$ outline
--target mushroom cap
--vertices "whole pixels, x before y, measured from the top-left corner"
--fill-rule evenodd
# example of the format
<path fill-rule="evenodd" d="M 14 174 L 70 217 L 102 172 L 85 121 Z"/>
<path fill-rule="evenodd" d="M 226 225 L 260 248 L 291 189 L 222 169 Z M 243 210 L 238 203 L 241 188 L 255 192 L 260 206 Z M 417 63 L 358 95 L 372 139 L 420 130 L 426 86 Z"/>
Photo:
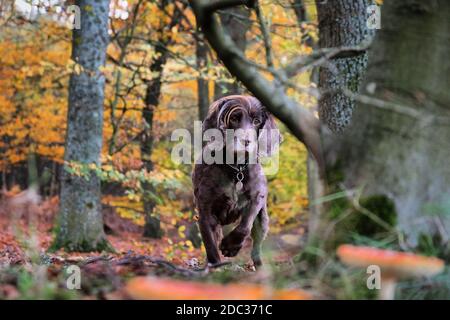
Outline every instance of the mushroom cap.
<path fill-rule="evenodd" d="M 127 283 L 125 290 L 130 297 L 134 299 L 144 300 L 148 299 L 201 300 L 257 300 L 264 299 L 287 300 L 308 300 L 313 298 L 311 293 L 298 289 L 288 289 L 276 290 L 263 285 L 242 283 L 243 284 L 221 284 L 198 282 L 177 280 L 165 278 L 147 277 L 136 277 Z"/>
<path fill-rule="evenodd" d="M 387 277 L 395 277 L 402 278 L 426 276 L 432 276 L 438 274 L 443 270 L 445 265 L 443 260 L 433 257 L 428 257 L 405 252 L 401 252 L 364 246 L 342 245 L 337 248 L 337 254 L 342 262 L 350 266 L 361 267 L 365 268 L 370 265 L 376 265 L 380 267 L 382 276 Z"/>

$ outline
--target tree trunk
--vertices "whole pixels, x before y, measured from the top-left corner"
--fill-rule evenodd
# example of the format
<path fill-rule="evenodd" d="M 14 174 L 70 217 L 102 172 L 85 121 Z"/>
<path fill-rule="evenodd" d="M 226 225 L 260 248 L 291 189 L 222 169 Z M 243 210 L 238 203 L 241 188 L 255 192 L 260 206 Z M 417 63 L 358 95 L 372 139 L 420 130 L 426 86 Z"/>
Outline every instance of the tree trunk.
<path fill-rule="evenodd" d="M 305 5 L 304 0 L 291 0 L 291 4 L 292 8 L 293 9 L 297 19 L 297 23 L 299 26 L 300 27 L 302 23 L 308 20 L 306 9 Z"/>
<path fill-rule="evenodd" d="M 354 57 L 333 59 L 319 69 L 319 87 L 322 93 L 322 97 L 319 101 L 319 116 L 332 132 L 341 133 L 350 122 L 355 103 L 353 99 L 341 92 L 326 92 L 341 89 L 348 89 L 352 92 L 357 93 L 367 65 L 368 54 L 364 53 Z M 359 45 L 366 39 L 373 36 L 373 32 L 367 28 L 367 7 L 372 4 L 371 0 L 336 0 L 330 1 L 317 2 L 317 8 L 319 24 L 319 48 L 349 47 Z M 311 243 L 322 236 L 323 230 L 318 229 L 321 225 L 321 214 L 324 207 L 316 201 L 322 197 L 325 187 L 320 180 L 316 165 L 309 156 L 308 161 L 308 185 L 310 209 L 308 241 Z"/>
<path fill-rule="evenodd" d="M 308 201 L 309 206 L 308 211 L 309 218 L 308 221 L 308 235 L 313 234 L 316 229 L 319 222 L 316 217 L 320 217 L 321 206 L 315 203 L 315 200 L 319 198 L 323 193 L 323 184 L 320 180 L 319 171 L 317 165 L 311 152 L 308 149 L 307 164 L 306 162 L 307 170 L 307 179 Z M 307 13 L 305 0 L 291 0 L 291 4 L 297 19 L 298 28 L 304 32 L 303 24 L 309 20 L 308 14 Z M 300 45 L 303 42 L 315 50 L 317 49 L 318 43 L 309 36 L 305 36 L 302 31 L 302 37 L 300 40 Z M 318 82 L 319 68 L 314 68 L 311 73 L 310 77 L 310 81 L 317 84 Z"/>
<path fill-rule="evenodd" d="M 450 225 L 450 138 L 450 61 L 448 57 L 450 46 L 448 39 L 450 32 L 450 2 L 445 0 L 423 2 L 412 0 L 396 1 L 390 0 L 383 5 L 382 16 L 383 25 L 373 43 L 363 93 L 385 101 L 377 106 L 359 103 L 353 116 L 352 124 L 340 139 L 334 139 L 327 148 L 328 176 L 330 187 L 336 191 L 343 185 L 346 189 L 362 188 L 360 204 L 388 225 L 396 225 L 405 238 L 405 245 L 419 248 L 423 241 L 433 241 L 448 246 Z M 360 214 L 351 214 L 336 226 L 336 240 L 343 241 L 349 240 L 350 231 L 372 237 L 378 232 L 386 230 Z M 340 207 L 339 213 L 349 204 L 339 200 L 332 208 Z"/>
<path fill-rule="evenodd" d="M 197 80 L 197 86 L 198 106 L 198 110 L 199 120 L 202 121 L 206 118 L 209 109 L 210 101 L 210 97 L 208 80 L 204 79 L 202 74 L 205 70 L 204 69 L 208 63 L 208 54 L 209 50 L 208 46 L 205 41 L 203 34 L 197 31 L 196 44 L 196 64 L 200 74 Z M 195 248 L 200 248 L 202 241 L 197 221 L 192 221 L 188 227 L 187 234 L 187 239 L 190 240 Z M 194 211 L 194 208 L 191 209 Z"/>
<path fill-rule="evenodd" d="M 201 34 L 202 33 L 197 33 L 196 46 L 196 64 L 200 74 L 197 80 L 197 84 L 198 88 L 197 93 L 198 93 L 199 115 L 199 120 L 203 121 L 205 119 L 208 112 L 210 102 L 209 101 L 209 90 L 208 81 L 203 78 L 204 67 L 206 68 L 208 61 L 207 57 L 208 53 L 208 48 Z"/>
<path fill-rule="evenodd" d="M 332 91 L 337 89 L 346 88 L 355 93 L 358 92 L 361 81 L 367 65 L 367 52 L 355 57 L 335 59 L 320 68 L 319 79 L 319 87 L 324 93 L 319 102 L 319 114 L 323 122 L 334 132 L 341 132 L 350 122 L 351 116 L 355 105 L 354 101 L 343 93 Z M 332 1 L 317 1 L 317 7 L 319 26 L 319 33 L 320 37 L 319 44 L 319 48 L 329 48 L 347 46 L 357 46 L 373 36 L 373 30 L 369 30 L 367 26 L 367 9 L 369 5 L 373 4 L 373 0 L 334 0 Z"/>
<path fill-rule="evenodd" d="M 28 187 L 34 186 L 38 186 L 39 185 L 39 181 L 38 166 L 36 154 L 34 151 L 33 151 L 28 154 L 27 159 L 28 179 Z"/>
<path fill-rule="evenodd" d="M 143 167 L 147 172 L 151 172 L 154 166 L 151 159 L 154 141 L 153 122 L 155 108 L 159 105 L 161 93 L 163 70 L 168 58 L 169 54 L 167 47 L 173 42 L 173 38 L 165 36 L 165 30 L 170 30 L 180 22 L 182 15 L 182 10 L 175 9 L 171 17 L 169 25 L 162 22 L 156 31 L 158 36 L 158 40 L 155 47 L 156 57 L 150 68 L 151 73 L 157 76 L 146 83 L 145 107 L 142 112 L 142 116 L 147 126 L 141 140 L 141 159 L 143 162 Z M 163 234 L 159 218 L 154 211 L 156 203 L 155 199 L 156 194 L 154 186 L 150 183 L 143 183 L 144 194 L 143 201 L 145 215 L 144 236 L 152 238 L 161 238 Z M 171 2 L 167 0 L 162 0 L 157 4 L 162 11 L 166 11 Z"/>
<path fill-rule="evenodd" d="M 153 127 L 154 113 L 155 109 L 159 104 L 162 82 L 162 74 L 164 66 L 167 60 L 167 52 L 165 48 L 160 47 L 156 47 L 157 58 L 150 67 L 151 74 L 156 74 L 158 75 L 147 84 L 145 100 L 145 107 L 142 112 L 142 116 L 147 126 L 141 140 L 141 159 L 143 163 L 143 168 L 148 172 L 153 171 L 154 166 L 151 159 L 154 141 Z M 145 217 L 144 234 L 145 237 L 156 238 L 161 238 L 163 234 L 160 223 L 159 217 L 155 215 L 154 209 L 155 207 L 155 191 L 154 186 L 150 183 L 144 183 L 143 186 L 144 194 L 143 201 Z"/>
<path fill-rule="evenodd" d="M 251 25 L 250 19 L 250 10 L 244 7 L 237 7 L 226 10 L 220 14 L 220 19 L 224 28 L 229 34 L 232 39 L 241 52 L 245 53 L 247 43 L 246 34 Z M 227 81 L 216 81 L 214 87 L 214 99 L 216 100 L 224 96 L 235 94 L 241 94 L 243 91 L 236 79 L 227 72 L 226 77 L 225 75 Z M 232 82 L 228 81 L 232 80 Z"/>
<path fill-rule="evenodd" d="M 306 7 L 308 5 L 314 5 L 304 0 L 291 0 L 291 6 L 295 14 L 297 21 L 298 28 L 302 31 L 301 34 L 302 38 L 301 41 L 305 43 L 307 45 L 311 47 L 315 46 L 315 45 L 313 38 L 307 33 L 309 32 L 305 32 L 304 23 L 309 22 L 310 18 L 307 12 Z"/>
<path fill-rule="evenodd" d="M 100 165 L 100 156 L 102 145 L 103 109 L 105 78 L 99 69 L 104 65 L 106 48 L 109 40 L 108 29 L 109 0 L 92 1 L 80 0 L 75 2 L 81 9 L 81 28 L 73 31 L 73 38 L 72 59 L 81 66 L 82 70 L 71 74 L 69 88 L 69 104 L 65 152 L 64 158 L 66 162 L 73 162 Z M 59 224 L 53 248 L 63 248 L 69 251 L 99 251 L 111 248 L 104 235 L 101 204 L 100 180 L 94 173 L 87 177 L 81 177 L 69 174 L 66 170 L 63 170 L 61 182 Z"/>

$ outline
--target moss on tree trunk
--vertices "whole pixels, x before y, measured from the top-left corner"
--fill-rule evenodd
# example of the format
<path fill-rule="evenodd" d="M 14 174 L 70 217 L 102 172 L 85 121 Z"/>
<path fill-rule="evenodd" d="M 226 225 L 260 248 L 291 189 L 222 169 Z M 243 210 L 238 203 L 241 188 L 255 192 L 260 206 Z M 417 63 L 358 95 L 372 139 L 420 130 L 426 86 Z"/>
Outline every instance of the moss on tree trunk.
<path fill-rule="evenodd" d="M 363 53 L 354 57 L 334 59 L 325 64 L 320 68 L 319 79 L 319 87 L 323 94 L 319 102 L 319 113 L 322 121 L 334 132 L 341 132 L 350 122 L 355 103 L 353 99 L 340 92 L 336 92 L 337 89 L 345 88 L 357 94 L 367 65 L 368 53 Z M 368 6 L 373 4 L 373 0 L 334 0 L 332 1 L 317 1 L 317 7 L 320 37 L 319 44 L 320 48 L 333 48 L 357 46 L 372 38 L 374 31 L 367 28 L 367 10 Z"/>

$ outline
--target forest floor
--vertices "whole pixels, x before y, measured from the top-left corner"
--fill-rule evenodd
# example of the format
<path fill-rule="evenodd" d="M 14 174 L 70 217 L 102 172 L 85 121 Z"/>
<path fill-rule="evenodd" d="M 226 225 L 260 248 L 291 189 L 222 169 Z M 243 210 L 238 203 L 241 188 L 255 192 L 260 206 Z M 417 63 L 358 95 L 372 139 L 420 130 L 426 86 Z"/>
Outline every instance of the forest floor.
<path fill-rule="evenodd" d="M 251 240 L 248 241 L 237 257 L 227 260 L 230 264 L 216 269 L 206 270 L 204 249 L 187 245 L 185 235 L 179 232 L 180 226 L 190 224 L 187 220 L 178 221 L 176 227 L 167 231 L 161 239 L 150 239 L 142 237 L 142 228 L 128 219 L 119 217 L 111 207 L 104 212 L 107 238 L 117 252 L 87 253 L 58 251 L 48 252 L 54 236 L 53 232 L 57 203 L 57 199 L 50 199 L 41 204 L 38 211 L 32 213 L 33 220 L 28 213 L 14 216 L 0 212 L 0 299 L 43 299 L 66 298 L 89 299 L 125 299 L 143 296 L 133 294 L 133 289 L 128 286 L 131 279 L 141 276 L 157 276 L 164 279 L 196 280 L 201 282 L 236 283 L 267 283 L 271 276 L 264 272 L 256 272 L 249 261 Z M 288 272 L 293 268 L 293 257 L 299 253 L 305 227 L 300 225 L 293 225 L 283 229 L 282 233 L 268 235 L 265 256 L 271 264 Z M 78 265 L 81 271 L 81 290 L 67 290 L 67 267 L 71 265 Z M 152 292 L 148 298 L 165 298 L 164 293 Z M 197 298 L 194 291 L 191 298 Z M 248 298 L 253 297 L 251 292 Z"/>

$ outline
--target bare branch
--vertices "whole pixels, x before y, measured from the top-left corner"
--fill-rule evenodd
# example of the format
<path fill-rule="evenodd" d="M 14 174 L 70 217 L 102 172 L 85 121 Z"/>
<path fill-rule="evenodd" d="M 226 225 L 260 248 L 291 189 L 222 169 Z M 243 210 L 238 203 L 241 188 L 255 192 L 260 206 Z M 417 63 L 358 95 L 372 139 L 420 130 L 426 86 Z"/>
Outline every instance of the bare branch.
<path fill-rule="evenodd" d="M 322 64 L 330 59 L 347 58 L 358 56 L 365 53 L 369 48 L 371 42 L 365 42 L 358 46 L 350 47 L 326 48 L 314 51 L 311 55 L 305 56 L 300 56 L 292 61 L 289 65 L 284 68 L 285 75 L 290 78 L 311 68 Z"/>
<path fill-rule="evenodd" d="M 225 9 L 241 5 L 245 5 L 250 8 L 251 7 L 253 7 L 255 0 L 214 0 L 212 1 L 203 1 L 202 5 L 202 9 L 206 15 L 210 15 L 215 13 L 216 11 Z"/>
<path fill-rule="evenodd" d="M 262 11 L 260 7 L 259 2 L 256 2 L 255 7 L 255 9 L 259 23 L 261 28 L 261 32 L 263 36 L 264 45 L 265 49 L 266 57 L 266 62 L 268 67 L 274 67 L 273 56 L 271 41 L 269 29 L 264 17 Z"/>

